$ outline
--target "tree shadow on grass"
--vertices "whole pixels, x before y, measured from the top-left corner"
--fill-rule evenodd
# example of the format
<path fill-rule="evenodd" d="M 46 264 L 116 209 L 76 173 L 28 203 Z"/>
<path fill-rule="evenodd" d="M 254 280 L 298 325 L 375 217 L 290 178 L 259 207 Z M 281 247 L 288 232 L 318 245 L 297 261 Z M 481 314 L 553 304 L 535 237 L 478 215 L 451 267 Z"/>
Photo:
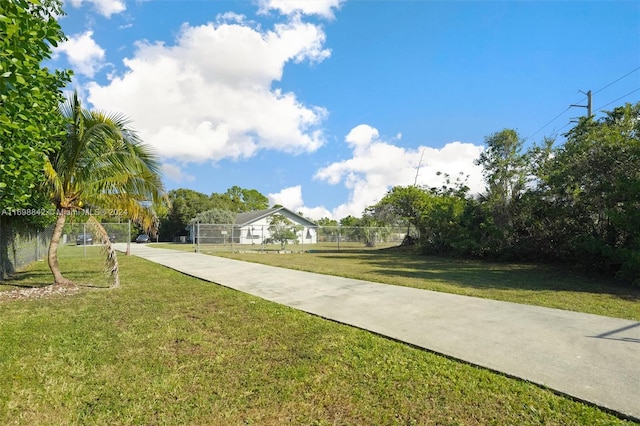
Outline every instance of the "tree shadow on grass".
<path fill-rule="evenodd" d="M 627 285 L 607 277 L 587 275 L 565 267 L 545 265 L 501 263 L 427 256 L 417 254 L 363 251 L 356 253 L 344 253 L 344 256 L 330 253 L 318 254 L 323 258 L 344 260 L 345 257 L 371 266 L 371 273 L 386 277 L 405 277 L 414 280 L 415 287 L 429 289 L 432 283 L 439 283 L 478 289 L 545 291 L 569 291 L 613 295 L 621 299 L 632 301 L 640 301 L 640 288 Z"/>

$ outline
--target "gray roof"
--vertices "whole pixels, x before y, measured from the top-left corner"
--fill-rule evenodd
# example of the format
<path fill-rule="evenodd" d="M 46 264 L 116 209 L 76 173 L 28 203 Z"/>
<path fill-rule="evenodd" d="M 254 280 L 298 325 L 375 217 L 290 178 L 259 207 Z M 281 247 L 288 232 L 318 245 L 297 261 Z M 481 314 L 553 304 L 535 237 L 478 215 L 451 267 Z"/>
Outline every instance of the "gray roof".
<path fill-rule="evenodd" d="M 299 215 L 284 207 L 275 207 L 269 209 L 240 213 L 236 217 L 235 224 L 241 226 L 248 225 L 261 219 L 282 211 L 285 211 L 292 215 L 297 217 L 299 222 L 307 226 L 312 227 L 318 226 L 313 222 Z"/>

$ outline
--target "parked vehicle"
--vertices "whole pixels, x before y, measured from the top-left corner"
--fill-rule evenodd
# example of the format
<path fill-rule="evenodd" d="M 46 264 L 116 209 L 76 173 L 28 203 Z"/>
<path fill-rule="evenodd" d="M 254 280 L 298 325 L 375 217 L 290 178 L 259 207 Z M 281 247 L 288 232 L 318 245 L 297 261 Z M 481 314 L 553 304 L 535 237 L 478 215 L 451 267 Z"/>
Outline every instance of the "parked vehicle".
<path fill-rule="evenodd" d="M 136 243 L 150 243 L 151 241 L 150 237 L 149 236 L 145 234 L 140 234 L 136 239 Z"/>
<path fill-rule="evenodd" d="M 82 233 L 77 235 L 76 240 L 76 244 L 79 245 L 92 245 L 93 243 L 93 239 L 91 234 L 86 233 Z"/>

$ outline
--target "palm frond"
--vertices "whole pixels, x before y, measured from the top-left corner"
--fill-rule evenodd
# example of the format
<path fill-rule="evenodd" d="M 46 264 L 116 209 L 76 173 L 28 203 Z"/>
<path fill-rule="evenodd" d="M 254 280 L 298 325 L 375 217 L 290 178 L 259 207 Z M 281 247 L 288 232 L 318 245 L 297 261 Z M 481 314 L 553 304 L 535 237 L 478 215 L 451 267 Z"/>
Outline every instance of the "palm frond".
<path fill-rule="evenodd" d="M 120 286 L 119 271 L 119 267 L 116 250 L 113 247 L 108 234 L 102 225 L 94 216 L 90 215 L 88 220 L 87 225 L 91 231 L 99 236 L 102 249 L 106 253 L 105 264 L 105 272 L 112 280 L 110 288 L 117 288 Z"/>
<path fill-rule="evenodd" d="M 45 171 L 47 188 L 54 202 L 65 209 L 78 209 L 85 205 L 97 208 L 116 209 L 126 212 L 126 216 L 139 224 L 148 232 L 157 229 L 158 220 L 154 210 L 147 205 L 159 205 L 166 196 L 164 191 L 158 158 L 151 148 L 143 143 L 135 131 L 130 128 L 130 120 L 122 114 L 113 114 L 83 109 L 76 92 L 60 108 L 60 112 L 68 119 L 67 134 L 59 150 L 49 155 Z M 115 262 L 115 266 L 110 267 L 117 280 L 117 261 L 114 251 L 109 248 L 107 252 L 108 262 Z M 106 239 L 106 246 L 110 247 L 106 233 L 100 224 L 95 225 L 97 234 Z"/>

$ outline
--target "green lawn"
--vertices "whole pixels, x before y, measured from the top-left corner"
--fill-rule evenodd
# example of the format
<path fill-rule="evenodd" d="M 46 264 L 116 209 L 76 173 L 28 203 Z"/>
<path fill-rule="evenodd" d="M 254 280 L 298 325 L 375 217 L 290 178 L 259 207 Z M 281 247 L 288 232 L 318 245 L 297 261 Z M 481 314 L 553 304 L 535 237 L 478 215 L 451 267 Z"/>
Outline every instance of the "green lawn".
<path fill-rule="evenodd" d="M 640 287 L 623 286 L 603 277 L 589 276 L 558 267 L 525 264 L 493 263 L 432 257 L 394 250 L 355 249 L 336 251 L 324 251 L 317 249 L 312 252 L 281 255 L 270 253 L 234 253 L 201 246 L 199 252 L 219 256 L 282 267 L 384 283 L 485 298 L 563 309 L 640 321 Z M 193 251 L 193 245 L 160 244 L 156 247 Z"/>
<path fill-rule="evenodd" d="M 528 383 L 497 374 L 304 313 L 187 276 L 134 257 L 120 256 L 122 288 L 109 291 L 99 273 L 100 261 L 97 249 L 90 249 L 86 259 L 71 247 L 64 247 L 60 264 L 82 287 L 76 295 L 44 299 L 0 302 L 0 424 L 48 425 L 69 424 L 145 424 L 275 425 L 290 424 L 317 425 L 485 425 L 489 424 L 608 425 L 625 423 L 594 407 L 579 403 Z M 45 262 L 37 262 L 6 285 L 0 285 L 0 291 L 47 284 L 51 281 Z"/>

